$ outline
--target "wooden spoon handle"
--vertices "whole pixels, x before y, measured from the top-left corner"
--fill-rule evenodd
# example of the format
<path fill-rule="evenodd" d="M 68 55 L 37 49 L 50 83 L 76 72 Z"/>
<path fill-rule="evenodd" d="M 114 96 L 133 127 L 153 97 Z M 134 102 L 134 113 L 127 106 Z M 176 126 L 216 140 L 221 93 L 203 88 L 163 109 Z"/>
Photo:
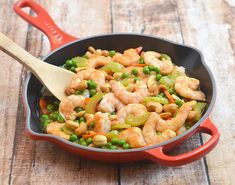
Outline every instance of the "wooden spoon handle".
<path fill-rule="evenodd" d="M 38 70 L 39 69 L 47 64 L 45 63 L 40 60 L 36 58 L 26 51 L 21 47 L 14 42 L 2 33 L 0 31 L 0 49 L 7 54 L 15 59 L 20 63 L 26 67 L 33 73 L 37 76 Z"/>

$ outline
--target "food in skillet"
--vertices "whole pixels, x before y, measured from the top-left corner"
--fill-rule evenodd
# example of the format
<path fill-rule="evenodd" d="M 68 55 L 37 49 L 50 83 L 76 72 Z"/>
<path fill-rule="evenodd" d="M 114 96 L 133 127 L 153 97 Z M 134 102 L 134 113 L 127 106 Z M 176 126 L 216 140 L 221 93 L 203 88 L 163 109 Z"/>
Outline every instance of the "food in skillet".
<path fill-rule="evenodd" d="M 183 67 L 175 65 L 169 56 L 152 51 L 141 52 L 142 48 L 130 49 L 125 50 L 123 54 L 113 51 L 102 50 L 89 47 L 84 56 L 71 59 L 66 61 L 64 67 L 76 73 L 71 82 L 65 90 L 68 97 L 60 102 L 52 97 L 44 95 L 41 98 L 39 103 L 41 110 L 41 121 L 44 129 L 48 134 L 52 134 L 81 145 L 106 149 L 121 149 L 138 148 L 160 143 L 176 136 L 188 129 L 200 119 L 206 105 L 205 100 L 205 95 L 199 88 L 199 80 L 187 76 Z"/>

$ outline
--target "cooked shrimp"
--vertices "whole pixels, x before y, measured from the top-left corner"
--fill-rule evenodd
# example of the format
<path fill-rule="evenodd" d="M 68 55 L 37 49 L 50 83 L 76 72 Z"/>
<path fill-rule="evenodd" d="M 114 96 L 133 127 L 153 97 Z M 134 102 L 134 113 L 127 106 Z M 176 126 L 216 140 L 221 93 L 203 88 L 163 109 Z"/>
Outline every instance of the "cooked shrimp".
<path fill-rule="evenodd" d="M 125 119 L 128 115 L 140 116 L 146 113 L 147 111 L 146 107 L 142 104 L 128 104 L 128 105 L 119 110 L 116 115 L 117 115 L 117 118 L 120 123 L 124 123 Z"/>
<path fill-rule="evenodd" d="M 90 125 L 93 121 L 94 123 L 94 116 L 95 115 L 86 113 L 84 116 L 86 120 L 87 125 Z"/>
<path fill-rule="evenodd" d="M 169 120 L 163 120 L 160 115 L 156 114 L 155 117 L 156 122 L 157 122 L 156 126 L 156 130 L 159 131 L 163 132 L 168 129 L 173 131 L 177 131 L 185 122 L 188 116 L 190 111 L 191 111 L 193 107 L 196 103 L 196 101 L 189 101 L 191 102 L 184 103 L 178 111 L 176 117 L 173 118 Z"/>
<path fill-rule="evenodd" d="M 125 66 L 129 66 L 134 64 L 138 64 L 138 62 L 140 58 L 140 57 L 137 52 L 136 49 L 127 49 L 129 50 L 125 50 L 123 54 L 117 53 L 114 55 L 112 59 L 116 62 L 117 62 Z"/>
<path fill-rule="evenodd" d="M 62 130 L 61 132 L 61 128 L 65 125 L 64 124 L 56 122 L 54 122 L 50 123 L 47 127 L 46 130 L 48 134 L 52 134 L 63 138 L 67 140 L 69 140 L 70 136 L 71 135 L 65 134 Z"/>
<path fill-rule="evenodd" d="M 96 55 L 92 56 L 90 59 L 89 57 L 89 62 L 87 68 L 95 68 L 103 66 L 109 63 L 110 61 L 111 63 L 111 58 L 106 57 L 98 55 Z"/>
<path fill-rule="evenodd" d="M 84 108 L 85 104 L 84 99 L 85 101 L 85 97 L 81 96 L 73 95 L 71 95 L 62 100 L 59 106 L 59 111 L 66 120 L 74 120 L 77 116 L 78 113 L 74 110 L 77 106 L 78 107 Z"/>
<path fill-rule="evenodd" d="M 124 105 L 113 93 L 109 93 L 105 95 L 101 101 L 98 107 L 98 110 L 102 112 L 105 112 L 110 113 L 115 111 L 115 110 L 117 111 L 124 107 Z"/>
<path fill-rule="evenodd" d="M 194 78 L 190 78 L 186 76 L 180 76 L 176 78 L 175 83 L 175 89 L 177 93 L 183 97 L 194 100 L 205 101 L 205 95 L 202 91 L 198 90 L 197 90 L 199 86 L 200 81 Z"/>
<path fill-rule="evenodd" d="M 145 83 L 141 81 L 137 81 L 135 85 L 134 86 L 134 92 L 130 92 L 126 90 L 124 86 L 119 82 L 115 81 L 111 80 L 113 81 L 110 81 L 110 84 L 113 92 L 122 102 L 126 104 L 135 103 L 139 103 L 143 102 L 144 97 L 148 96 L 149 94 L 147 87 Z"/>
<path fill-rule="evenodd" d="M 152 96 L 158 95 L 159 91 L 158 84 L 156 80 L 156 76 L 155 75 L 151 75 L 148 79 L 147 83 L 148 89 L 150 93 L 150 95 L 154 95 Z"/>
<path fill-rule="evenodd" d="M 164 141 L 172 138 L 176 136 L 176 133 L 173 131 L 168 129 L 164 131 L 161 135 L 157 135 L 156 131 L 156 127 L 158 116 L 159 115 L 153 112 L 152 112 L 149 118 L 145 123 L 143 129 L 143 133 L 142 131 L 145 140 L 147 144 L 154 145 L 152 144 L 157 144 Z"/>
<path fill-rule="evenodd" d="M 162 56 L 158 53 L 153 51 L 148 51 L 144 53 L 144 60 L 147 65 L 150 65 L 160 68 L 160 73 L 163 74 L 169 74 L 173 71 L 174 67 L 172 62 L 168 60 L 160 60 L 159 57 Z"/>
<path fill-rule="evenodd" d="M 118 137 L 120 138 L 118 139 L 122 139 L 126 140 L 126 141 L 131 147 L 132 148 L 138 148 L 146 146 L 146 143 L 143 136 L 141 129 L 137 127 L 133 127 L 129 128 L 121 132 L 120 133 Z"/>
<path fill-rule="evenodd" d="M 77 90 L 80 84 L 83 80 L 93 80 L 97 85 L 97 90 L 101 90 L 105 92 L 107 92 L 109 91 L 107 85 L 105 83 L 105 75 L 107 75 L 103 72 L 95 69 L 85 69 L 80 71 L 73 77 L 71 82 L 68 88 L 70 89 Z"/>
<path fill-rule="evenodd" d="M 94 117 L 95 124 L 94 131 L 98 133 L 105 133 L 109 132 L 111 128 L 111 124 L 109 119 L 109 115 L 110 114 L 106 113 L 97 112 Z"/>

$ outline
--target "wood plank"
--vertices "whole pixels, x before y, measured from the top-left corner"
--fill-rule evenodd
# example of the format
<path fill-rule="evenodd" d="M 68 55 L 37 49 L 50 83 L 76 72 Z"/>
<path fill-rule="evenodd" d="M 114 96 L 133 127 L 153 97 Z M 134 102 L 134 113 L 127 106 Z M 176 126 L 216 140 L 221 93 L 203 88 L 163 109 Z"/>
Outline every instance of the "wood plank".
<path fill-rule="evenodd" d="M 16 119 L 18 103 L 19 95 L 20 78 L 20 74 L 22 69 L 21 65 L 16 62 L 11 58 L 1 51 L 0 54 L 1 61 L 0 86 L 0 140 L 0 184 L 7 184 L 9 181 L 9 176 L 11 169 L 11 161 L 13 153 L 14 140 L 14 136 L 16 131 L 16 125 L 17 119 Z M 0 24 L 0 31 L 7 35 L 8 37 L 12 39 L 20 45 L 24 47 L 26 38 L 27 25 L 21 26 L 20 30 L 16 29 L 24 22 L 14 14 L 11 4 L 3 0 L 0 0 L 0 5 L 1 9 L 0 14 L 1 19 Z"/>
<path fill-rule="evenodd" d="M 171 0 L 161 1 L 151 0 L 138 2 L 129 0 L 123 1 L 113 0 L 112 6 L 113 28 L 114 32 L 133 32 L 150 34 L 166 38 L 174 41 L 183 42 L 176 1 Z M 208 184 L 206 172 L 203 159 L 196 162 L 182 167 L 172 168 L 162 167 L 158 165 L 147 162 L 120 165 L 120 182 L 123 184 L 184 184 Z M 193 149 L 201 145 L 199 135 L 195 135 L 195 136 L 187 140 L 187 142 L 178 149 L 175 149 L 182 153 Z"/>
<path fill-rule="evenodd" d="M 57 184 L 55 185 L 64 184 L 117 184 L 117 166 L 90 161 L 78 157 L 63 151 L 51 143 L 39 141 L 33 141 L 25 137 L 23 132 L 24 126 L 24 119 L 21 118 L 23 114 L 20 110 L 21 106 L 18 112 L 20 119 L 18 121 L 17 128 L 19 131 L 16 136 L 15 154 L 12 167 L 12 175 L 10 184 Z M 54 0 L 44 1 L 38 1 L 50 14 L 58 25 L 64 30 L 76 36 L 82 36 L 95 34 L 99 32 L 110 32 L 109 1 L 107 0 L 100 1 L 96 4 L 94 0 L 88 1 L 68 1 L 64 0 L 58 1 Z M 34 28 L 30 27 L 28 36 L 27 49 L 35 56 L 43 56 L 49 51 L 49 44 L 45 36 L 42 36 L 42 34 Z M 96 18 L 96 24 L 93 23 Z"/>
<path fill-rule="evenodd" d="M 204 53 L 205 60 L 207 64 L 213 72 L 217 86 L 217 100 L 211 115 L 212 119 L 221 132 L 221 137 L 219 145 L 206 157 L 211 183 L 212 184 L 234 184 L 235 179 L 234 175 L 235 167 L 234 157 L 235 151 L 235 128 L 234 124 L 235 116 L 233 112 L 235 101 L 233 94 L 235 87 L 234 81 L 235 77 L 235 54 L 235 5 L 234 1 L 209 0 L 205 1 L 201 0 L 196 2 L 192 0 L 186 0 L 184 1 L 179 1 L 179 12 L 182 23 L 182 31 L 184 36 L 185 42 L 198 48 Z"/>

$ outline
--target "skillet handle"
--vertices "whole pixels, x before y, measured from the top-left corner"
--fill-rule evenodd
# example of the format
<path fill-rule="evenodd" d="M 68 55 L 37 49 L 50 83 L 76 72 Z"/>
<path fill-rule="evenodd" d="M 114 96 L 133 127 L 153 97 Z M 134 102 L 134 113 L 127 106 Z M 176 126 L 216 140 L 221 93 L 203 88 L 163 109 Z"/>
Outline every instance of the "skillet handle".
<path fill-rule="evenodd" d="M 31 0 L 19 0 L 14 6 L 14 11 L 19 15 L 25 20 L 33 25 L 39 29 L 46 34 L 49 39 L 50 43 L 51 51 L 52 51 L 61 46 L 72 41 L 76 40 L 78 39 L 64 32 L 59 28 L 57 26 L 52 19 L 48 14 L 40 5 L 36 3 Z M 32 10 L 37 14 L 35 17 L 28 14 L 21 10 L 25 7 L 29 7 Z"/>
<path fill-rule="evenodd" d="M 199 159 L 203 157 L 213 149 L 217 144 L 219 140 L 220 135 L 216 127 L 208 117 L 203 124 L 202 122 L 197 131 L 201 133 L 206 133 L 212 136 L 211 137 L 206 143 L 190 152 L 183 154 L 175 156 L 170 156 L 164 153 L 164 146 L 158 148 L 145 151 L 145 154 L 147 154 L 147 159 L 149 159 L 164 166 L 178 166 L 186 164 L 194 161 Z"/>

